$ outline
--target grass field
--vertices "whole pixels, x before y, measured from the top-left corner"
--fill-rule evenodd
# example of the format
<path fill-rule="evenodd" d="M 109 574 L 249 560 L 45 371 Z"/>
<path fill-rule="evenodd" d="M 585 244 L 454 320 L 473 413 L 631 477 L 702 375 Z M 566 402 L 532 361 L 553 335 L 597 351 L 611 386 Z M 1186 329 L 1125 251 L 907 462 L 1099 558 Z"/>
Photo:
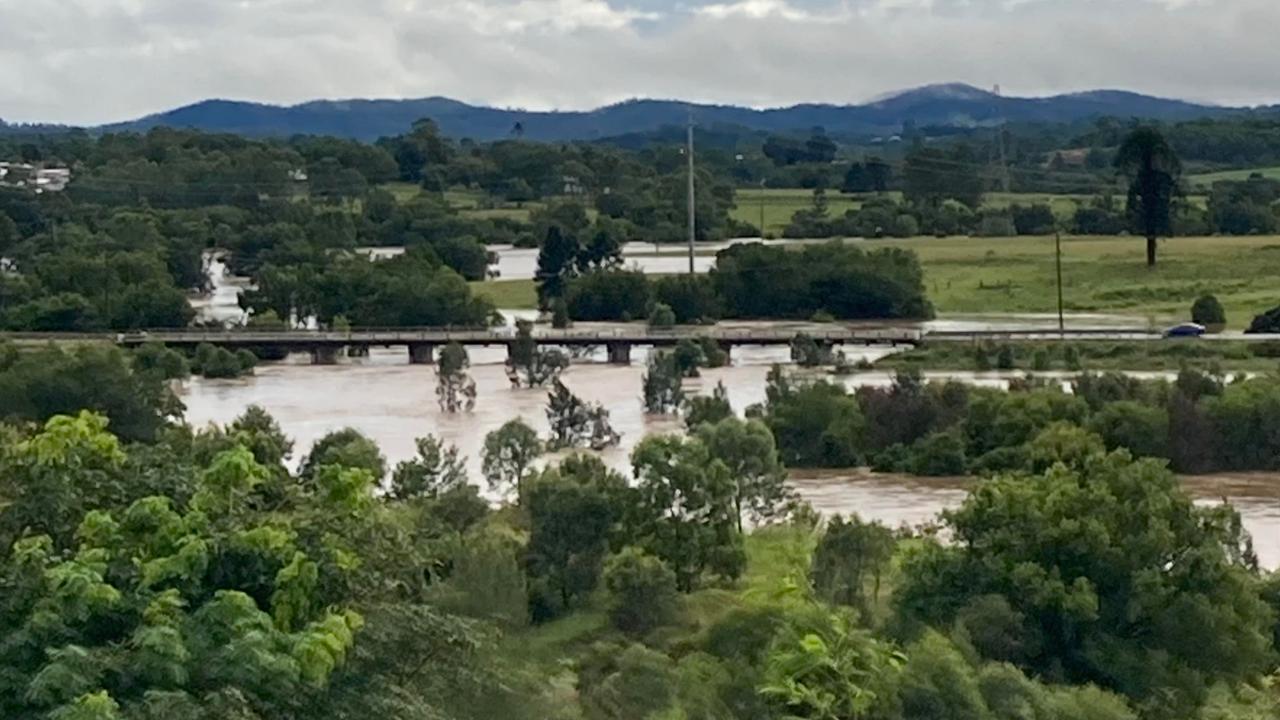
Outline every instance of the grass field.
<path fill-rule="evenodd" d="M 1269 179 L 1280 180 L 1280 167 L 1260 167 L 1247 169 L 1190 175 L 1185 178 L 1189 183 L 1196 186 L 1207 187 L 1218 181 L 1240 181 L 1246 179 L 1256 172 Z"/>
<path fill-rule="evenodd" d="M 778 238 L 796 211 L 811 207 L 813 191 L 803 189 L 738 189 L 736 193 L 736 207 L 731 214 L 734 219 L 757 226 L 761 225 L 761 211 L 763 205 L 765 233 Z M 1048 204 L 1057 217 L 1065 221 L 1073 216 L 1078 207 L 1091 201 L 1093 195 L 1069 195 L 1038 193 L 988 193 L 984 198 L 983 207 L 1003 209 L 1016 205 Z M 842 216 L 848 210 L 860 208 L 865 196 L 852 196 L 828 190 L 827 197 L 831 217 Z M 1203 208 L 1207 198 L 1192 194 L 1187 200 Z M 885 196 L 900 201 L 902 193 L 892 192 Z"/>
<path fill-rule="evenodd" d="M 1239 237 L 1177 238 L 1160 242 L 1159 262 L 1153 270 L 1145 267 L 1143 239 L 1125 237 L 1065 238 L 1063 244 L 1063 291 L 1065 308 L 1071 312 L 1104 312 L 1142 315 L 1157 324 L 1187 317 L 1191 303 L 1202 293 L 1215 293 L 1226 307 L 1230 327 L 1245 327 L 1256 314 L 1280 304 L 1280 285 L 1274 281 L 1280 271 L 1280 237 Z M 867 246 L 910 248 L 918 253 L 925 271 L 927 293 L 941 313 L 992 313 L 1051 312 L 1056 310 L 1054 240 L 1047 237 L 994 239 L 963 238 L 868 241 Z"/>
<path fill-rule="evenodd" d="M 1230 328 L 1245 328 L 1254 316 L 1280 304 L 1280 237 L 1244 237 L 1178 238 L 1161 241 L 1158 267 L 1146 268 L 1144 243 L 1140 238 L 1120 237 L 1063 238 L 1063 294 L 1068 312 L 1100 312 L 1138 315 L 1157 325 L 1188 317 L 1191 303 L 1202 293 L 1215 293 L 1225 306 Z M 1056 311 L 1056 282 L 1053 239 L 1048 237 L 989 238 L 959 238 L 856 241 L 867 247 L 899 247 L 917 252 L 925 272 L 926 291 L 940 313 L 1046 313 Z M 532 280 L 500 280 L 472 284 L 474 289 L 502 308 L 533 308 L 536 299 Z"/>
<path fill-rule="evenodd" d="M 497 308 L 508 309 L 534 309 L 537 305 L 537 296 L 535 282 L 531 279 L 516 279 L 512 280 L 494 280 L 475 282 L 470 283 L 473 292 L 479 296 L 488 298 Z"/>

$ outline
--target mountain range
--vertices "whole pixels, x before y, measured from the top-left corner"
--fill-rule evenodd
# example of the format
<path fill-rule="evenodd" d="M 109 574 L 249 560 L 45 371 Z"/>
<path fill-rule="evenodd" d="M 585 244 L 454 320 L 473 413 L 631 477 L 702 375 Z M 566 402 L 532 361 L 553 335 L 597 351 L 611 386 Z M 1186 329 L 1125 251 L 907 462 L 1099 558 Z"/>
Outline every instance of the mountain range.
<path fill-rule="evenodd" d="M 406 132 L 417 119 L 431 118 L 447 136 L 487 141 L 519 135 L 529 139 L 549 141 L 590 140 L 647 132 L 686 122 L 691 115 L 699 125 L 734 125 L 751 130 L 772 132 L 805 131 L 818 126 L 833 134 L 871 136 L 899 133 L 905 124 L 924 126 L 974 127 L 1009 122 L 1069 122 L 1103 116 L 1130 117 L 1168 121 L 1218 116 L 1242 110 L 1113 90 L 1101 90 L 1034 98 L 1003 96 L 964 84 L 937 84 L 901 92 L 859 105 L 803 104 L 784 108 L 764 109 L 663 100 L 633 100 L 588 111 L 530 111 L 477 106 L 442 97 L 399 100 L 325 100 L 287 106 L 225 100 L 209 100 L 127 122 L 101 126 L 102 131 L 144 131 L 161 125 L 258 137 L 303 134 L 342 136 L 367 141 Z"/>

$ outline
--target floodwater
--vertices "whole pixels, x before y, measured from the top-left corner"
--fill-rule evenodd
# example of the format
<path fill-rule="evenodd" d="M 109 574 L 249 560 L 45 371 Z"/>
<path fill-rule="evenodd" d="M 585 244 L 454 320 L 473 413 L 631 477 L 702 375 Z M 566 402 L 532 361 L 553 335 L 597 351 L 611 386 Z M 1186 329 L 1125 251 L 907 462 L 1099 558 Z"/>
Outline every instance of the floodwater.
<path fill-rule="evenodd" d="M 864 470 L 798 471 L 792 474 L 792 483 L 798 493 L 816 509 L 826 514 L 857 514 L 863 518 L 877 520 L 890 527 L 917 527 L 935 522 L 942 511 L 959 507 L 975 481 L 971 478 L 926 478 L 903 475 L 874 473 Z M 1270 570 L 1280 569 L 1280 473 L 1240 473 L 1187 477 L 1182 478 L 1183 485 L 1199 506 L 1215 506 L 1227 501 L 1240 513 L 1246 530 L 1250 532 L 1261 566 Z"/>
<path fill-rule="evenodd" d="M 504 370 L 505 347 L 472 349 L 472 375 L 478 386 L 478 402 L 474 413 L 453 415 L 440 412 L 434 395 L 436 380 L 433 367 L 408 365 L 405 349 L 374 349 L 368 358 L 352 359 L 335 366 L 311 366 L 299 355 L 284 363 L 259 367 L 255 376 L 238 380 L 190 379 L 178 391 L 187 406 L 186 420 L 197 426 L 230 422 L 252 403 L 265 407 L 295 441 L 294 463 L 324 434 L 346 427 L 356 428 L 377 442 L 392 465 L 414 456 L 414 440 L 430 433 L 459 448 L 475 481 L 480 483 L 479 458 L 484 436 L 517 416 L 546 434 L 546 390 L 511 389 Z M 861 470 L 829 473 L 797 473 L 792 481 L 800 494 L 822 513 L 854 513 L 895 527 L 933 522 L 941 511 L 960 504 L 971 480 L 878 475 Z M 623 439 L 620 446 L 601 453 L 606 462 L 625 473 L 632 448 L 646 435 L 684 430 L 679 419 L 645 416 L 640 400 L 646 348 L 636 348 L 631 367 L 607 365 L 599 355 L 577 359 L 562 379 L 585 401 L 604 404 Z M 1186 487 L 1199 502 L 1209 504 L 1228 499 L 1241 513 L 1265 568 L 1280 568 L 1280 473 L 1187 478 Z M 689 394 L 707 394 L 722 381 L 737 412 L 764 400 L 767 371 L 772 364 L 789 362 L 789 348 L 735 348 L 732 367 L 704 371 L 702 378 L 685 382 Z M 248 282 L 228 275 L 219 259 L 208 257 L 213 293 L 192 301 L 203 319 L 233 322 L 244 319 L 236 298 Z M 980 315 L 945 317 L 922 326 L 931 330 L 1020 330 L 1056 327 L 1056 315 Z M 669 248 L 654 256 L 652 246 L 628 245 L 627 256 L 648 272 L 686 272 L 687 257 Z M 1025 372 L 925 372 L 926 380 L 953 379 L 981 386 L 1003 388 Z M 499 268 L 504 278 L 532 276 L 537 251 L 506 249 L 500 252 Z M 1078 329 L 1145 326 L 1144 318 L 1102 315 L 1071 315 L 1067 322 Z M 893 373 L 872 371 L 842 379 L 849 387 L 890 385 Z M 878 359 L 893 348 L 845 348 L 851 361 Z M 772 328 L 822 329 L 807 323 L 768 323 Z M 708 271 L 715 258 L 698 256 L 698 271 Z M 510 311 L 507 320 L 532 316 L 528 311 Z M 1071 373 L 1044 374 L 1067 384 Z M 1168 373 L 1136 373 L 1144 377 L 1169 377 Z M 700 246 L 700 250 L 718 250 L 721 246 Z"/>
<path fill-rule="evenodd" d="M 313 366 L 297 362 L 260 367 L 255 377 L 238 380 L 191 379 L 181 386 L 180 395 L 187 406 L 187 419 L 194 425 L 230 422 L 252 403 L 265 407 L 295 441 L 295 464 L 315 441 L 330 431 L 354 427 L 378 442 L 391 464 L 413 457 L 415 439 L 432 433 L 461 450 L 474 481 L 480 482 L 479 457 L 485 435 L 518 416 L 546 435 L 546 389 L 511 389 L 504 370 L 505 349 L 494 347 L 473 350 L 471 373 L 479 389 L 475 412 L 452 415 L 440 411 L 434 393 L 436 379 L 433 367 L 408 365 L 404 350 L 374 350 L 369 357 L 334 366 Z M 798 473 L 793 481 L 800 494 L 822 513 L 853 513 L 894 526 L 926 523 L 963 500 L 969 480 L 878 475 L 846 470 L 834 473 Z M 603 404 L 611 413 L 612 424 L 623 436 L 621 445 L 601 453 L 605 462 L 626 473 L 630 452 L 645 435 L 683 431 L 678 418 L 645 416 L 640 400 L 645 350 L 638 348 L 632 366 L 607 365 L 592 357 L 573 365 L 562 377 L 567 386 L 586 401 Z M 1185 486 L 1200 503 L 1215 503 L 1227 498 L 1242 514 L 1265 567 L 1280 568 L 1280 474 L 1188 478 Z M 772 363 L 788 361 L 788 348 L 745 348 L 734 350 L 734 367 L 706 370 L 701 378 L 685 382 L 689 394 L 705 394 L 722 381 L 737 412 L 764 400 L 765 378 Z M 929 373 L 933 379 L 947 378 L 996 387 L 1006 385 L 1017 373 Z M 849 387 L 891 383 L 890 374 L 871 372 L 842 379 Z M 850 357 L 871 359 L 892 351 L 888 348 L 858 348 Z"/>

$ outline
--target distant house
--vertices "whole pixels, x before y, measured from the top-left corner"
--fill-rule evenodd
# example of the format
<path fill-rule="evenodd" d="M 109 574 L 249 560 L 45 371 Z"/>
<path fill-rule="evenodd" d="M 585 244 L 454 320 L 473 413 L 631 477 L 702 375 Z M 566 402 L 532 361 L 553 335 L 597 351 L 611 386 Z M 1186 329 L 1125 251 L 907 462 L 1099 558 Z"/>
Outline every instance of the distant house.
<path fill-rule="evenodd" d="M 31 164 L 0 161 L 0 186 L 33 189 L 36 193 L 51 192 L 60 192 L 66 189 L 72 178 L 71 169 L 64 168 L 35 166 Z"/>

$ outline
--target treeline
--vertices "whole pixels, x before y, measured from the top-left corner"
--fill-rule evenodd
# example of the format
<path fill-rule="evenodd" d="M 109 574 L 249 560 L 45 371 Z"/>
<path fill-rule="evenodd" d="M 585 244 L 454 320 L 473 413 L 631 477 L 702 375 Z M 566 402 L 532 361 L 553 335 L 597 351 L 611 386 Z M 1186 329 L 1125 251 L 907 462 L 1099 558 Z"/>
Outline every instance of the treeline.
<path fill-rule="evenodd" d="M 0 330 L 79 331 L 185 326 L 194 316 L 185 293 L 203 289 L 207 283 L 201 255 L 204 245 L 199 220 L 186 216 L 142 210 L 111 210 L 70 207 L 56 199 L 0 190 Z"/>
<path fill-rule="evenodd" d="M 884 196 L 870 196 L 840 217 L 831 213 L 826 191 L 816 190 L 810 207 L 797 211 L 782 233 L 787 238 L 861 237 L 870 238 L 888 237 L 905 238 L 921 235 L 946 236 L 1005 237 L 1021 235 L 1050 235 L 1058 231 L 1079 235 L 1115 235 L 1139 231 L 1122 198 L 1103 194 L 1077 204 L 1073 212 L 1062 218 L 1048 203 L 1036 202 L 1000 207 L 971 206 L 950 198 L 938 203 L 926 204 Z M 1215 182 L 1204 207 L 1183 200 L 1175 204 L 1171 219 L 1174 236 L 1235 235 L 1261 235 L 1275 233 L 1280 227 L 1280 213 L 1276 204 L 1280 197 L 1280 182 L 1256 174 L 1245 180 Z"/>
<path fill-rule="evenodd" d="M 1010 473 L 981 483 L 958 509 L 939 518 L 951 542 L 854 518 L 821 520 L 786 489 L 783 459 L 793 452 L 798 426 L 725 417 L 695 425 L 687 436 L 650 436 L 635 448 L 630 479 L 586 454 L 540 463 L 548 442 L 517 420 L 485 438 L 483 478 L 505 502 L 494 508 L 480 497 L 457 451 L 428 436 L 417 441 L 417 455 L 391 467 L 375 443 L 351 428 L 327 434 L 303 455 L 263 409 L 252 407 L 228 425 L 195 429 L 165 421 L 142 443 L 123 443 L 103 416 L 86 412 L 0 426 L 0 660 L 0 710 L 7 719 L 88 718 L 111 720 L 333 719 L 377 714 L 406 720 L 707 718 L 765 720 L 834 718 L 1016 720 L 1268 717 L 1278 706 L 1264 679 L 1275 672 L 1280 584 L 1257 569 L 1238 515 L 1228 508 L 1198 508 L 1161 464 L 1058 440 L 1036 476 Z M 993 405 L 993 442 L 1013 442 L 1025 422 Z M 839 444 L 847 434 L 811 425 L 810 444 Z M 1036 419 L 1057 402 L 1014 393 Z M 791 395 L 774 378 L 769 401 L 776 411 Z M 852 420 L 857 409 L 824 415 Z"/>
<path fill-rule="evenodd" d="M 811 318 L 815 316 L 845 319 L 870 318 L 929 318 L 934 312 L 924 293 L 922 270 L 914 253 L 898 249 L 863 250 L 853 245 L 834 243 L 792 249 L 755 243 L 733 245 L 717 254 L 715 268 L 706 276 L 670 276 L 650 279 L 640 272 L 604 267 L 575 275 L 564 284 L 564 297 L 569 317 L 578 320 L 633 320 L 653 316 L 656 306 L 669 310 L 675 323 L 700 323 L 723 318 Z"/>
<path fill-rule="evenodd" d="M 951 382 L 925 384 L 918 373 L 901 372 L 889 388 L 863 387 L 851 393 L 839 384 L 795 380 L 776 368 L 769 380 L 767 403 L 755 412 L 771 427 L 786 462 L 791 466 L 836 468 L 869 465 L 882 471 L 941 476 L 1042 471 L 1059 461 L 1104 450 L 1126 449 L 1138 456 L 1161 459 L 1177 472 L 1191 474 L 1232 471 L 1280 471 L 1280 444 L 1268 433 L 1275 407 L 1280 407 L 1280 382 L 1270 376 L 1230 379 L 1185 368 L 1174 381 L 1140 380 L 1117 373 L 1079 375 L 1068 393 L 1055 383 L 1030 380 L 1013 382 L 1009 392 Z"/>

